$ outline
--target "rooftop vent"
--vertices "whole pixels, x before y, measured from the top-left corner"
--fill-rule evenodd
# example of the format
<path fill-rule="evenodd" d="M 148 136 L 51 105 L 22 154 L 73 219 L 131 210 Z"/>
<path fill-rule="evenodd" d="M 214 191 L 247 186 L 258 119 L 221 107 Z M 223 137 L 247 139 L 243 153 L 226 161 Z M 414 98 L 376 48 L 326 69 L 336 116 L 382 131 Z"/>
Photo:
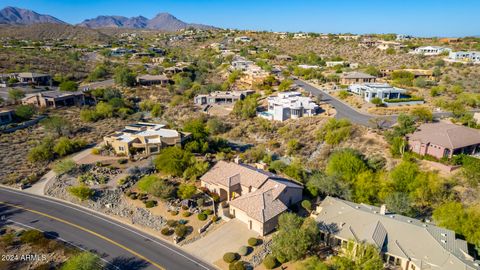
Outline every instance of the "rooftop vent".
<path fill-rule="evenodd" d="M 444 244 L 446 244 L 447 241 L 443 239 L 440 241 Z"/>
<path fill-rule="evenodd" d="M 445 237 L 448 235 L 445 233 L 441 233 L 442 236 Z"/>
<path fill-rule="evenodd" d="M 412 223 L 412 220 L 407 220 L 408 223 Z"/>

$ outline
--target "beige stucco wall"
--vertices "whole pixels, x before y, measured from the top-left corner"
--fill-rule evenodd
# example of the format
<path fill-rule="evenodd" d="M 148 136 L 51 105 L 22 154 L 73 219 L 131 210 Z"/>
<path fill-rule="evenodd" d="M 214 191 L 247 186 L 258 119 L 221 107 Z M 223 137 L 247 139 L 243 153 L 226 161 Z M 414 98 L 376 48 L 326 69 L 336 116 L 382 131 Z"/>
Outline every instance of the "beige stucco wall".
<path fill-rule="evenodd" d="M 246 213 L 236 207 L 230 206 L 230 214 L 239 220 L 246 224 L 247 228 L 248 228 L 260 234 L 260 235 L 264 235 L 263 228 L 263 224 L 260 222 L 249 217 Z M 250 226 L 250 222 L 251 224 L 251 229 Z"/>

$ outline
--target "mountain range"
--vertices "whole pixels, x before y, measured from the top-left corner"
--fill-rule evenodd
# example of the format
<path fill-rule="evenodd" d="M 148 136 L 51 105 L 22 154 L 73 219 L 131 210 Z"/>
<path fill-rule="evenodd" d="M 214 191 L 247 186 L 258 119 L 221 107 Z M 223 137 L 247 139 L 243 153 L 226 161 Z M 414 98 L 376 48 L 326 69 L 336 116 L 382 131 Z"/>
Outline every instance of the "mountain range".
<path fill-rule="evenodd" d="M 169 31 L 176 31 L 190 27 L 200 29 L 213 29 L 216 27 L 199 24 L 193 24 L 184 22 L 169 13 L 159 13 L 152 20 L 142 16 L 127 18 L 129 17 L 117 16 L 99 16 L 95 18 L 86 20 L 76 25 L 93 29 L 104 28 L 114 28 L 137 29 L 147 29 Z M 69 24 L 50 15 L 40 14 L 30 10 L 13 7 L 6 7 L 0 11 L 0 24 L 9 25 L 29 25 L 46 23 L 61 24 Z"/>

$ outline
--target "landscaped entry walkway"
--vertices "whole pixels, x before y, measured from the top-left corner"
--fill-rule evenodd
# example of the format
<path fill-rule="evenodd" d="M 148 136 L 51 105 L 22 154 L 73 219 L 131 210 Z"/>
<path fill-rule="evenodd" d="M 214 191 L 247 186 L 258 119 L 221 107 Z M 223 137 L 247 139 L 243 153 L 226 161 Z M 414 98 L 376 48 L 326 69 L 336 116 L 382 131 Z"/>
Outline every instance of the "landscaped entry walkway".
<path fill-rule="evenodd" d="M 247 246 L 248 237 L 258 237 L 258 233 L 248 229 L 246 224 L 236 219 L 232 219 L 217 229 L 209 233 L 204 237 L 190 244 L 188 244 L 183 247 L 186 251 L 207 262 L 212 263 L 222 258 L 224 253 L 229 252 L 237 252 L 241 246 Z"/>

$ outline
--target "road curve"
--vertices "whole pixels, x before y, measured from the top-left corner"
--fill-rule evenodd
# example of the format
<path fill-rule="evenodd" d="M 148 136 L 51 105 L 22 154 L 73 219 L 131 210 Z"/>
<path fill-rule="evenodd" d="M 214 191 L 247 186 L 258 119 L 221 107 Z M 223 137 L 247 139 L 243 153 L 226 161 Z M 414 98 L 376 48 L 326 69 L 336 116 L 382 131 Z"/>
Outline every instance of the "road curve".
<path fill-rule="evenodd" d="M 25 227 L 32 227 L 56 236 L 78 247 L 96 252 L 103 260 L 108 262 L 109 268 L 114 269 L 165 269 L 206 270 L 215 268 L 207 263 L 200 260 L 173 245 L 148 235 L 140 231 L 99 214 L 82 208 L 45 197 L 29 194 L 23 192 L 0 187 L 0 222 L 13 223 Z"/>

